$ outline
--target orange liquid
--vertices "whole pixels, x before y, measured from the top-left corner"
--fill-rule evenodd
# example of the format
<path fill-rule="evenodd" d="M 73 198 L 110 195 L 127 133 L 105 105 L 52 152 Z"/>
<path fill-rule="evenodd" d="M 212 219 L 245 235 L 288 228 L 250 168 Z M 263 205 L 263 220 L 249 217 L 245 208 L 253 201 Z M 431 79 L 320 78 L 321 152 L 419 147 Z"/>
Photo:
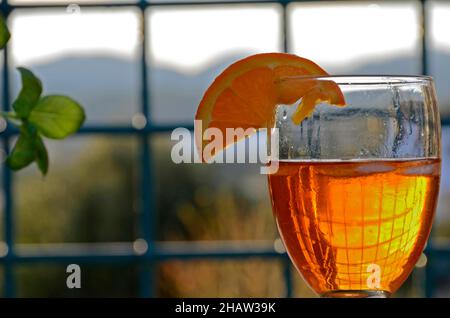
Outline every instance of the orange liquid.
<path fill-rule="evenodd" d="M 409 275 L 422 252 L 430 231 L 439 189 L 440 159 L 398 161 L 281 162 L 278 173 L 269 176 L 269 183 L 274 213 L 280 233 L 291 259 L 304 278 L 315 291 L 322 295 L 334 291 L 378 290 L 391 293 L 397 290 Z"/>

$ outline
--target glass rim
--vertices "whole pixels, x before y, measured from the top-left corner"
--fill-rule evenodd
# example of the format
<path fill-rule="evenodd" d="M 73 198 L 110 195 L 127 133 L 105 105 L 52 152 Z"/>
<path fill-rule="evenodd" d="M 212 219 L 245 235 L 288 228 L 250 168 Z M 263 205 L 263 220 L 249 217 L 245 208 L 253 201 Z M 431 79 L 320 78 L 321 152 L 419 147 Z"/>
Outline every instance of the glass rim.
<path fill-rule="evenodd" d="M 332 81 L 339 85 L 352 85 L 350 86 L 359 85 L 395 85 L 420 84 L 433 83 L 433 79 L 432 76 L 426 75 L 372 75 L 307 75 L 286 77 L 279 80 L 282 81 L 288 81 L 300 79 L 308 79 L 327 80 Z"/>

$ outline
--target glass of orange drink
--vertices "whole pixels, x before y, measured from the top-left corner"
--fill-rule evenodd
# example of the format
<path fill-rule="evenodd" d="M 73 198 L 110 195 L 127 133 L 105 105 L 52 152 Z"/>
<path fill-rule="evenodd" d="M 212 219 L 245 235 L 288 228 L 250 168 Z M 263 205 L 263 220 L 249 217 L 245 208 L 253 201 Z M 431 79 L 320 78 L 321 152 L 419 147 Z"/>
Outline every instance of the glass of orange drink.
<path fill-rule="evenodd" d="M 312 114 L 297 126 L 290 119 L 293 107 L 278 105 L 275 124 L 279 131 L 280 144 L 278 172 L 268 177 L 273 210 L 280 234 L 292 261 L 307 283 L 319 294 L 326 297 L 385 297 L 396 291 L 412 271 L 422 252 L 430 232 L 438 195 L 440 172 L 440 123 L 433 82 L 430 77 L 361 76 L 357 77 L 324 77 L 338 85 L 345 98 L 346 107 L 334 108 L 324 104 L 317 105 Z M 284 81 L 297 81 L 302 79 L 291 78 Z"/>
<path fill-rule="evenodd" d="M 227 128 L 266 128 L 277 133 L 279 143 L 278 170 L 268 176 L 271 201 L 279 232 L 292 262 L 311 288 L 323 297 L 387 297 L 396 291 L 410 274 L 423 251 L 430 232 L 438 196 L 441 158 L 440 121 L 433 79 L 426 76 L 330 76 L 314 62 L 289 54 L 270 53 L 255 55 L 234 63 L 221 74 L 208 89 L 199 106 L 196 116 L 203 124 L 203 129 L 212 127 L 225 132 Z M 201 131 L 196 133 L 197 145 L 201 151 L 205 146 Z M 236 140 L 224 139 L 223 148 Z M 201 154 L 205 161 L 215 154 Z"/>

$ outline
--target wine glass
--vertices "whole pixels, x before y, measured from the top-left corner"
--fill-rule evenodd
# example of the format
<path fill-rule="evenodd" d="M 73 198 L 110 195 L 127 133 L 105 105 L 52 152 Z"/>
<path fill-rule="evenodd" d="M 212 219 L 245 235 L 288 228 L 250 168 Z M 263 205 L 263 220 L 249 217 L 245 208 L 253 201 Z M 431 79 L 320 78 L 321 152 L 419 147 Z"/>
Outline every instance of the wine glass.
<path fill-rule="evenodd" d="M 433 79 L 426 76 L 333 76 L 314 79 L 335 82 L 343 92 L 346 102 L 346 107 L 335 107 L 324 103 L 317 105 L 313 113 L 299 125 L 292 123 L 291 116 L 295 108 L 290 105 L 279 105 L 276 112 L 276 126 L 279 136 L 279 171 L 268 177 L 272 205 L 279 232 L 292 262 L 312 289 L 323 297 L 387 297 L 396 291 L 408 277 L 422 253 L 430 232 L 438 195 L 441 157 L 440 142 L 440 120 Z M 284 79 L 288 81 L 302 81 L 303 77 Z"/>

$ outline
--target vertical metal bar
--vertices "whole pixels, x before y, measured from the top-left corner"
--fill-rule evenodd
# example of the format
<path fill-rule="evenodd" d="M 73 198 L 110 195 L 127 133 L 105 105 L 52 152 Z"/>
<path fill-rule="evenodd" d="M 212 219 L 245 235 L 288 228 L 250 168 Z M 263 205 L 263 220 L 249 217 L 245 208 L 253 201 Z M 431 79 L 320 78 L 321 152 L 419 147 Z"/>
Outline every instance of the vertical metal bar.
<path fill-rule="evenodd" d="M 427 246 L 427 253 L 426 253 L 428 261 L 424 271 L 424 275 L 423 276 L 422 281 L 424 284 L 424 293 L 426 298 L 432 298 L 434 295 L 435 281 L 435 277 L 433 271 L 433 260 L 435 259 L 433 251 L 430 246 Z M 429 244 L 431 240 L 429 240 L 428 243 Z"/>
<path fill-rule="evenodd" d="M 288 31 L 289 26 L 288 15 L 287 6 L 289 2 L 290 1 L 285 0 L 281 3 L 282 9 L 281 23 L 282 29 L 282 38 L 283 52 L 288 53 L 289 51 L 289 29 Z"/>
<path fill-rule="evenodd" d="M 287 254 L 285 258 L 283 261 L 283 267 L 285 286 L 285 294 L 286 298 L 291 298 L 293 295 L 293 284 L 291 268 L 291 262 Z"/>
<path fill-rule="evenodd" d="M 281 18 L 282 30 L 282 38 L 283 52 L 288 53 L 289 51 L 289 33 L 288 8 L 289 0 L 283 0 L 281 4 L 282 6 L 282 14 Z M 293 293 L 293 285 L 291 269 L 291 263 L 288 257 L 286 257 L 283 262 L 283 266 L 285 286 L 285 295 L 287 298 L 291 298 Z"/>
<path fill-rule="evenodd" d="M 421 52 L 421 72 L 424 76 L 429 74 L 428 54 L 428 50 L 427 17 L 427 7 L 426 0 L 420 0 L 420 20 Z M 423 278 L 425 291 L 425 297 L 429 298 L 434 296 L 434 271 L 433 267 L 434 263 L 434 255 L 432 251 L 432 236 L 431 234 L 427 243 L 426 254 L 428 258 L 428 261 Z"/>
<path fill-rule="evenodd" d="M 426 0 L 420 0 L 420 7 L 421 11 L 420 18 L 421 35 L 420 33 L 421 39 L 421 73 L 424 75 L 428 75 L 429 71 L 428 56 L 428 52 L 427 21 L 427 15 Z"/>
<path fill-rule="evenodd" d="M 4 226 L 5 242 L 8 249 L 8 253 L 5 260 L 4 271 L 4 297 L 13 297 L 15 293 L 15 282 L 12 264 L 11 260 L 14 258 L 14 231 L 13 208 L 12 174 L 10 169 L 4 165 L 3 170 L 2 182 L 4 201 Z M 9 111 L 10 99 L 9 70 L 8 61 L 8 44 L 3 51 L 3 68 L 2 72 L 3 84 L 3 88 L 2 111 Z M 10 8 L 7 0 L 4 0 L 1 5 L 1 10 L 5 20 L 5 23 L 7 23 L 10 11 Z M 3 148 L 5 154 L 9 153 L 9 143 L 10 139 L 6 133 L 2 138 Z"/>
<path fill-rule="evenodd" d="M 147 254 L 153 254 L 154 248 L 154 194 L 151 155 L 151 149 L 149 144 L 148 135 L 142 134 L 140 142 L 140 152 L 141 182 L 140 186 L 141 206 L 140 224 L 142 237 L 148 244 Z M 145 0 L 141 0 L 140 3 L 141 34 L 142 38 L 141 45 L 141 99 L 141 111 L 147 121 L 148 126 L 150 123 L 149 97 L 150 98 L 148 83 L 147 60 L 147 25 L 146 12 L 147 4 Z M 154 296 L 154 269 L 153 262 L 149 263 L 144 263 L 140 264 L 140 274 L 139 281 L 141 297 L 150 297 Z"/>

